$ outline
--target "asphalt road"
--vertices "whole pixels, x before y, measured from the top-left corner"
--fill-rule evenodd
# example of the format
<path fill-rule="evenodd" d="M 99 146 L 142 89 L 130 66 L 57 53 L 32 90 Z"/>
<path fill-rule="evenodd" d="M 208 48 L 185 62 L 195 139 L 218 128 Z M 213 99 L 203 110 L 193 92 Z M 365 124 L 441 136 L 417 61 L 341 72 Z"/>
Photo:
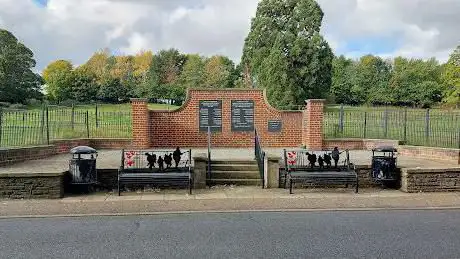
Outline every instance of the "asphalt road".
<path fill-rule="evenodd" d="M 257 213 L 193 214 L 146 216 L 62 218 L 26 219 L 0 219 L 0 258 L 242 258 L 431 258 L 460 258 L 460 211 L 456 211 L 385 211 L 363 212 L 325 212 Z"/>

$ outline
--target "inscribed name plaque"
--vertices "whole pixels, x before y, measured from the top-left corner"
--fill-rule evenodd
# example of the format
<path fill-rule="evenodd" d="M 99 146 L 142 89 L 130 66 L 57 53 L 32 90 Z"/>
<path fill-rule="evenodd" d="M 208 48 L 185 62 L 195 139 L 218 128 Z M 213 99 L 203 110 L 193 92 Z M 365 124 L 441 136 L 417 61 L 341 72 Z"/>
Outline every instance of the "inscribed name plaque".
<path fill-rule="evenodd" d="M 231 101 L 231 129 L 233 131 L 239 132 L 254 131 L 254 100 L 239 100 L 237 101 Z"/>
<path fill-rule="evenodd" d="M 268 132 L 281 132 L 282 128 L 282 121 L 280 120 L 269 120 L 268 123 Z"/>
<path fill-rule="evenodd" d="M 208 126 L 212 132 L 221 131 L 222 129 L 222 100 L 215 100 L 213 101 L 199 101 L 199 127 L 200 131 L 204 131 L 204 132 L 208 131 Z"/>

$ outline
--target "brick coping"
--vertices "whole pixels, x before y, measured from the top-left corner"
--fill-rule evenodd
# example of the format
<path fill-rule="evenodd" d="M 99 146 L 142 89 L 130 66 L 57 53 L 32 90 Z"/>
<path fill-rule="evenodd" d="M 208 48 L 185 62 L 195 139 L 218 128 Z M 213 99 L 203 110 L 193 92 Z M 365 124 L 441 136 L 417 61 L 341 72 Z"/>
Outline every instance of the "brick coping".
<path fill-rule="evenodd" d="M 301 113 L 304 111 L 300 110 L 279 110 L 272 106 L 268 101 L 267 95 L 266 93 L 266 89 L 259 89 L 237 88 L 231 88 L 217 89 L 195 88 L 188 88 L 186 92 L 186 97 L 183 103 L 179 108 L 172 110 L 150 110 L 149 108 L 149 112 L 160 113 L 170 113 L 179 112 L 185 109 L 188 105 L 191 100 L 191 92 L 194 91 L 223 92 L 258 92 L 262 92 L 263 97 L 264 101 L 269 109 L 276 112 L 285 113 Z"/>

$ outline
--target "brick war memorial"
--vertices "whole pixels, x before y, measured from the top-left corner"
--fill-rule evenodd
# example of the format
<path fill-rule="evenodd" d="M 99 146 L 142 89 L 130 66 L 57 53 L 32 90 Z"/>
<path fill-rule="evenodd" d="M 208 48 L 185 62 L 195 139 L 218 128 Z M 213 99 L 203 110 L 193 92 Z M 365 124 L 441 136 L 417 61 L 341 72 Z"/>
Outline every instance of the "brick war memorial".
<path fill-rule="evenodd" d="M 325 138 L 324 130 L 325 120 L 325 100 L 305 100 L 304 109 L 293 111 L 279 111 L 268 103 L 264 90 L 254 89 L 188 89 L 186 100 L 180 108 L 172 111 L 149 110 L 147 99 L 131 99 L 131 110 L 132 138 L 94 138 L 53 140 L 49 145 L 0 149 L 0 198 L 61 198 L 67 195 L 70 184 L 69 166 L 70 150 L 77 146 L 89 146 L 97 150 L 97 191 L 117 191 L 123 195 L 130 195 L 125 192 L 124 185 L 131 185 L 135 188 L 142 188 L 146 185 L 160 185 L 184 187 L 189 187 L 191 192 L 196 189 L 208 188 L 215 185 L 252 185 L 268 188 L 288 188 L 292 172 L 301 171 L 307 174 L 312 170 L 321 175 L 307 183 L 292 183 L 294 189 L 324 186 L 334 188 L 343 188 L 342 184 L 348 186 L 350 192 L 358 188 L 380 188 L 380 184 L 375 182 L 372 175 L 372 149 L 383 146 L 396 148 L 398 154 L 396 188 L 403 192 L 440 192 L 460 190 L 459 149 L 404 145 L 399 139 L 335 138 Z M 337 170 L 323 162 L 336 146 L 341 153 L 338 162 L 342 168 Z M 350 172 L 351 181 L 342 182 L 344 172 Z M 325 185 L 321 180 L 330 173 Z M 181 152 L 174 153 L 178 146 Z M 152 157 L 147 161 L 146 153 Z M 338 176 L 335 172 L 343 172 Z"/>

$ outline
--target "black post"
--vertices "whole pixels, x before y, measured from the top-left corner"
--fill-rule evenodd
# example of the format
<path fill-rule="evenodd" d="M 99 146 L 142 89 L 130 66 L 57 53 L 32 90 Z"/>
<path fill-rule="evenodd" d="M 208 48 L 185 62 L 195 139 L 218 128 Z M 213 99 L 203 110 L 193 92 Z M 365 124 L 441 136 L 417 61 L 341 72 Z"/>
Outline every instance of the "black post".
<path fill-rule="evenodd" d="M 339 125 L 340 132 L 343 134 L 344 128 L 344 106 L 342 103 L 340 109 Z"/>
<path fill-rule="evenodd" d="M 2 137 L 3 127 L 2 129 L 3 125 L 3 110 L 0 106 L 0 148 L 2 145 Z"/>
<path fill-rule="evenodd" d="M 40 128 L 41 132 L 40 136 L 41 140 L 42 145 L 44 141 L 45 130 L 44 132 L 45 126 L 45 112 L 44 105 L 41 111 L 41 120 L 40 124 L 41 130 Z"/>
<path fill-rule="evenodd" d="M 385 109 L 384 116 L 384 137 L 387 138 L 388 136 L 388 109 Z"/>
<path fill-rule="evenodd" d="M 457 125 L 458 129 L 458 142 L 459 156 L 460 154 L 460 124 L 458 123 L 457 123 L 458 127 Z M 460 114 L 457 114 L 457 122 L 459 122 L 460 122 Z M 460 155 L 459 157 L 459 165 L 460 163 Z"/>
<path fill-rule="evenodd" d="M 22 136 L 23 143 L 27 143 L 28 140 L 25 135 L 25 115 L 26 111 L 25 110 L 22 114 L 22 133 L 21 138 Z"/>
<path fill-rule="evenodd" d="M 254 158 L 257 159 L 257 132 L 255 128 L 254 131 Z"/>
<path fill-rule="evenodd" d="M 98 106 L 96 102 L 95 107 L 95 119 L 96 127 L 97 129 L 99 125 L 98 118 Z"/>
<path fill-rule="evenodd" d="M 89 123 L 89 112 L 87 109 L 86 113 L 85 122 L 86 122 L 87 138 L 90 138 Z"/>
<path fill-rule="evenodd" d="M 75 109 L 74 104 L 72 104 L 71 111 L 71 124 L 72 130 L 74 130 L 75 118 Z"/>
<path fill-rule="evenodd" d="M 211 179 L 211 130 L 209 126 L 208 128 L 208 158 L 207 168 L 208 170 L 208 179 Z"/>
<path fill-rule="evenodd" d="M 367 133 L 367 111 L 365 111 L 364 116 L 364 128 L 363 137 L 365 140 Z"/>
<path fill-rule="evenodd" d="M 426 142 L 424 143 L 428 144 L 429 143 L 430 127 L 430 109 L 427 109 L 426 112 L 426 120 L 425 137 L 426 138 L 425 140 Z"/>
<path fill-rule="evenodd" d="M 407 106 L 404 110 L 404 134 L 403 132 L 404 136 L 404 143 L 407 144 Z"/>
<path fill-rule="evenodd" d="M 49 122 L 49 108 L 50 107 L 46 106 L 46 124 L 47 134 L 46 132 L 47 136 L 46 134 L 47 138 L 47 143 L 49 146 L 50 142 L 50 137 Z"/>

